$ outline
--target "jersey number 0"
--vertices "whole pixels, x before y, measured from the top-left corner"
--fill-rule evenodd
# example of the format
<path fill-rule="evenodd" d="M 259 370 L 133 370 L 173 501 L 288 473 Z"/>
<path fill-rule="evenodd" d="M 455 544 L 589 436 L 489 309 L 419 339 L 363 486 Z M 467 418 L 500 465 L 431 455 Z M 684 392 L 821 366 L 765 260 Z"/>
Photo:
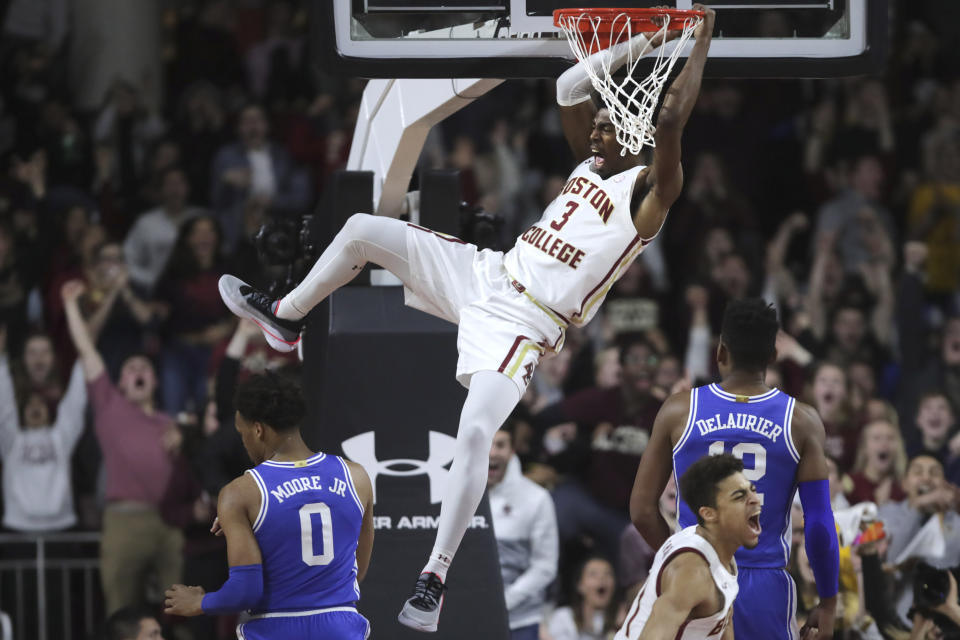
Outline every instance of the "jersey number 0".
<path fill-rule="evenodd" d="M 330 564 L 334 558 L 333 535 L 331 513 L 328 505 L 322 502 L 305 504 L 300 508 L 299 513 L 301 529 L 301 537 L 302 559 L 304 563 L 310 566 L 320 566 Z M 322 535 L 322 552 L 319 556 L 314 553 L 313 526 L 312 517 L 315 513 L 320 516 Z"/>

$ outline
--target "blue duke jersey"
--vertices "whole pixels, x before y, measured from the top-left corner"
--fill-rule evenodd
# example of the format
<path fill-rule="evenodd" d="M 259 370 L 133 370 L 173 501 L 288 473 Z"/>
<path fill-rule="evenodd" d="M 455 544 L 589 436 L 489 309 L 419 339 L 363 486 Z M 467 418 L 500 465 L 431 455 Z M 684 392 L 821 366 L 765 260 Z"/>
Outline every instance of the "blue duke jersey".
<path fill-rule="evenodd" d="M 340 457 L 319 453 L 304 461 L 292 462 L 267 461 L 248 471 L 260 489 L 261 507 L 253 529 L 263 557 L 264 595 L 255 613 L 311 610 L 353 605 L 360 597 L 357 575 L 356 550 L 363 517 L 363 509 L 346 464 Z"/>
<path fill-rule="evenodd" d="M 749 568 L 782 568 L 789 564 L 791 536 L 791 508 L 796 488 L 796 473 L 799 457 L 792 438 L 791 427 L 795 399 L 775 389 L 758 396 L 738 396 L 725 392 L 716 383 L 692 389 L 688 421 L 681 437 L 673 449 L 674 478 L 679 479 L 690 465 L 703 456 L 730 453 L 743 460 L 745 477 L 754 483 L 762 504 L 760 520 L 762 530 L 757 548 L 739 549 L 735 556 L 738 566 Z M 696 517 L 678 493 L 678 525 L 682 528 L 696 524 Z"/>

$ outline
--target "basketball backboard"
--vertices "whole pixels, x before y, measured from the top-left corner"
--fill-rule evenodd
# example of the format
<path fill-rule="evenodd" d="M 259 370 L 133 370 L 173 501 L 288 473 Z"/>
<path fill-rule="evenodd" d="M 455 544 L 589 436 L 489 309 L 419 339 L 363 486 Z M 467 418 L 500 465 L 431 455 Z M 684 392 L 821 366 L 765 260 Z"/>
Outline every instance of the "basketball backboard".
<path fill-rule="evenodd" d="M 326 72 L 371 78 L 522 78 L 555 77 L 574 61 L 566 41 L 553 23 L 552 12 L 559 8 L 624 6 L 649 7 L 664 3 L 660 0 L 313 0 L 313 42 L 317 44 L 317 64 Z M 716 29 L 705 74 L 714 77 L 836 77 L 879 73 L 887 54 L 889 0 L 715 0 L 706 4 L 717 10 Z M 669 4 L 679 9 L 691 9 L 692 0 L 677 0 Z"/>

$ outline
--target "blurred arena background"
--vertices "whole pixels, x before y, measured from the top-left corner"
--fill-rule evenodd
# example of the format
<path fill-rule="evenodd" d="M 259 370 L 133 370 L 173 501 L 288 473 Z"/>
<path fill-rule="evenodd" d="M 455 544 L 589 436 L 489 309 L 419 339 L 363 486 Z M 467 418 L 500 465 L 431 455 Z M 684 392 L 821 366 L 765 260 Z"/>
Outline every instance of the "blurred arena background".
<path fill-rule="evenodd" d="M 506 249 L 560 191 L 573 163 L 560 128 L 553 80 L 568 62 L 535 19 L 560 4 L 530 0 L 522 25 L 512 1 L 444 3 L 456 12 L 401 10 L 390 0 L 0 0 L 0 352 L 0 446 L 4 511 L 0 548 L 0 639 L 104 639 L 106 616 L 131 604 L 159 622 L 167 639 L 234 638 L 233 618 L 175 619 L 157 614 L 165 572 L 177 567 L 182 581 L 216 589 L 226 577 L 225 545 L 208 533 L 219 489 L 249 465 L 233 425 L 232 390 L 242 377 L 270 368 L 303 378 L 311 409 L 306 441 L 348 455 L 348 439 L 375 432 L 377 438 L 352 441 L 372 462 L 392 458 L 439 463 L 463 395 L 453 380 L 453 329 L 400 308 L 397 286 L 374 270 L 310 317 L 303 358 L 271 351 L 256 328 L 236 323 L 217 295 L 217 279 L 225 272 L 276 292 L 290 286 L 349 214 L 359 210 L 402 216 L 488 247 Z M 930 563 L 943 568 L 960 565 L 960 131 L 960 4 L 949 0 L 770 2 L 759 8 L 718 10 L 717 27 L 731 38 L 778 43 L 749 60 L 748 41 L 718 52 L 683 138 L 685 187 L 661 234 L 617 284 L 592 324 L 568 333 L 565 350 L 541 364 L 511 422 L 525 474 L 552 492 L 562 546 L 540 636 L 545 640 L 606 639 L 646 574 L 652 554 L 632 528 L 626 508 L 634 472 L 659 405 L 671 391 L 712 380 L 720 316 L 727 300 L 759 294 L 778 307 L 784 328 L 767 381 L 816 406 L 826 426 L 835 511 L 866 501 L 880 504 L 890 548 L 844 544 L 837 639 L 907 637 L 888 630 L 898 616 L 876 610 L 875 588 L 898 597 L 912 581 L 910 545 L 943 549 Z M 146 390 L 163 421 L 161 437 L 143 437 L 144 423 L 106 409 L 116 392 L 70 380 L 77 353 L 68 333 L 61 287 L 73 279 L 86 283 L 79 303 L 112 379 L 125 394 Z M 451 78 L 444 101 L 421 106 L 422 120 L 377 124 L 374 112 L 397 113 L 390 77 Z M 498 607 L 501 589 L 484 504 L 460 575 Z M 403 516 L 437 514 L 424 477 L 380 482 L 377 507 L 396 531 Z M 917 486 L 904 476 L 907 459 L 926 451 L 943 464 L 935 504 L 914 509 Z M 382 529 L 364 592 L 376 603 L 379 577 L 393 573 L 391 559 L 415 539 Z M 105 585 L 100 569 L 127 546 L 151 559 L 143 569 Z M 103 521 L 146 509 L 158 525 L 103 542 Z M 793 554 L 802 617 L 817 597 L 803 553 Z M 850 62 L 839 48 L 822 60 L 789 42 L 812 37 L 815 51 L 866 33 Z M 856 23 L 856 7 L 883 7 L 883 21 Z M 340 20 L 352 22 L 358 50 L 337 41 Z M 573 611 L 579 628 L 570 636 L 552 621 Z M 131 354 L 146 355 L 144 370 L 120 375 Z M 921 526 L 933 514 L 944 524 L 940 537 Z M 374 638 L 401 637 L 387 626 L 374 622 Z M 440 33 L 457 55 L 430 49 Z M 142 459 L 158 466 L 140 486 Z M 514 34 L 504 30 L 503 13 L 512 13 Z M 539 49 L 511 49 L 524 38 Z"/>

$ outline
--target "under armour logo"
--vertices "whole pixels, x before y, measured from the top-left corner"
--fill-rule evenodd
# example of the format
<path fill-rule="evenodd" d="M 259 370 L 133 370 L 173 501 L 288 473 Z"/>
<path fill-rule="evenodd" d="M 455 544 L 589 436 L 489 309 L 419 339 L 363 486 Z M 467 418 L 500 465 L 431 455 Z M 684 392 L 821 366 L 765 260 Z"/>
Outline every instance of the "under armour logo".
<path fill-rule="evenodd" d="M 448 469 L 443 468 L 452 461 L 454 456 L 456 439 L 444 433 L 429 430 L 429 448 L 427 460 L 405 459 L 377 460 L 375 450 L 375 432 L 369 431 L 352 437 L 341 443 L 344 454 L 353 461 L 363 466 L 369 475 L 373 489 L 374 501 L 376 503 L 376 480 L 378 475 L 401 476 L 414 476 L 424 474 L 428 475 L 430 486 L 430 501 L 432 505 L 441 501 Z M 404 469 L 396 469 L 397 466 L 408 467 Z"/>

